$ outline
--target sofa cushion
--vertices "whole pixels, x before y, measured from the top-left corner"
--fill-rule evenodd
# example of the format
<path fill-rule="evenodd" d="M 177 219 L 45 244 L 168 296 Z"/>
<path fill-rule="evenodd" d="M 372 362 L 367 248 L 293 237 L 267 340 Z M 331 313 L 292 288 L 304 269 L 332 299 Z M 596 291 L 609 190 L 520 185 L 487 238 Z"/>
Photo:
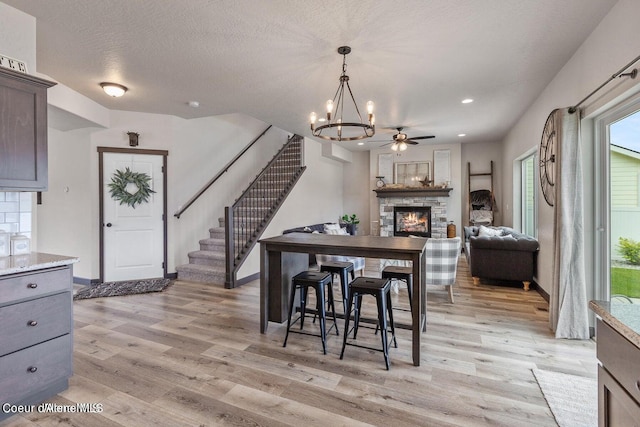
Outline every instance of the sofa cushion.
<path fill-rule="evenodd" d="M 503 234 L 503 230 L 501 229 L 496 228 L 492 227 L 487 227 L 483 225 L 482 224 L 479 228 L 477 236 L 502 236 Z"/>
<path fill-rule="evenodd" d="M 521 234 L 517 236 L 513 235 L 497 236 L 472 236 L 469 240 L 473 257 L 473 250 L 477 248 L 501 250 L 520 251 L 534 252 L 538 250 L 539 246 L 537 240 L 528 236 Z"/>

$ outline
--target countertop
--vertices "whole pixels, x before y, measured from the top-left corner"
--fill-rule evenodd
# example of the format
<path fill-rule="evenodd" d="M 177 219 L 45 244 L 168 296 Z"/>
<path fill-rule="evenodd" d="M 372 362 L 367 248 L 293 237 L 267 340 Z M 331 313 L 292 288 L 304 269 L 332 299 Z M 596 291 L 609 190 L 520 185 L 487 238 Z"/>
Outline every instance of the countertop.
<path fill-rule="evenodd" d="M 596 314 L 601 317 L 603 321 L 640 349 L 640 304 L 611 303 L 606 301 L 602 301 L 592 300 L 589 304 L 590 309 Z"/>
<path fill-rule="evenodd" d="M 0 276 L 11 274 L 48 268 L 67 265 L 78 262 L 79 258 L 75 257 L 36 252 L 32 252 L 28 254 L 17 255 L 6 257 L 0 257 Z"/>

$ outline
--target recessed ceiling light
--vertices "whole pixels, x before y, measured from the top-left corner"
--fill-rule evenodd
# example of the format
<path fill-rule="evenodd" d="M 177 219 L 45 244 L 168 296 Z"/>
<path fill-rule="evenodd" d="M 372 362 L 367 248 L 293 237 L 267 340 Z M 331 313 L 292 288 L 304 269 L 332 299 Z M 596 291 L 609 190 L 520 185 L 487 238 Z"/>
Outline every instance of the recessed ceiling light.
<path fill-rule="evenodd" d="M 199 106 L 199 102 L 197 101 L 190 101 L 189 100 L 188 105 L 193 108 L 198 108 Z"/>
<path fill-rule="evenodd" d="M 113 97 L 119 97 L 123 96 L 126 91 L 129 90 L 124 86 L 116 83 L 104 82 L 103 82 L 99 84 L 102 87 L 106 94 Z"/>
<path fill-rule="evenodd" d="M 364 142 L 359 142 L 356 144 L 360 146 L 364 145 Z"/>
<path fill-rule="evenodd" d="M 467 135 L 463 133 L 461 133 L 457 135 L 460 137 L 463 137 Z"/>
<path fill-rule="evenodd" d="M 467 99 L 463 99 L 461 102 L 464 104 L 472 103 L 474 100 L 470 98 L 465 98 Z"/>
<path fill-rule="evenodd" d="M 320 117 L 322 118 L 318 118 L 318 122 L 325 122 L 326 120 L 326 118 Z"/>

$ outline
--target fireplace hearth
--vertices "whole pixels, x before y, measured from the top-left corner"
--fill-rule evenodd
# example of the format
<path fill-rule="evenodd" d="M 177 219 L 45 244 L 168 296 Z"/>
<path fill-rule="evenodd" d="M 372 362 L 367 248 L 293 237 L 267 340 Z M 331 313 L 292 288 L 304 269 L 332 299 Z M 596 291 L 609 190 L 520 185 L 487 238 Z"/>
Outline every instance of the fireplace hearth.
<path fill-rule="evenodd" d="M 394 206 L 393 209 L 394 221 L 393 232 L 394 236 L 408 236 L 410 235 L 422 237 L 431 237 L 431 206 Z"/>

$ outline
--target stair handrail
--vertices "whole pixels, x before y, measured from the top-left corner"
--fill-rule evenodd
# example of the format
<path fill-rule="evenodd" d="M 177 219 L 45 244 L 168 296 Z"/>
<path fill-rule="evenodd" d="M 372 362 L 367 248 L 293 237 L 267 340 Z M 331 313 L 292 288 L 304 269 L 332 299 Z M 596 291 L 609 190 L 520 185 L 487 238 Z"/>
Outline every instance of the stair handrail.
<path fill-rule="evenodd" d="M 240 202 L 245 198 L 246 194 L 250 192 L 258 183 L 264 175 L 278 159 L 283 151 L 288 148 L 291 143 L 303 139 L 301 135 L 293 134 L 289 139 L 274 156 L 269 162 L 255 178 L 253 181 L 243 192 L 236 200 L 232 206 L 233 207 L 237 207 Z M 301 164 L 304 164 L 304 160 L 301 156 Z"/>
<path fill-rule="evenodd" d="M 273 125 L 269 125 L 266 129 L 253 140 L 241 151 L 235 156 L 207 183 L 187 201 L 185 205 L 181 206 L 174 214 L 175 217 L 179 219 L 182 214 L 203 194 L 225 173 L 228 172 L 229 168 L 238 160 L 260 139 L 261 139 L 272 126 Z"/>
<path fill-rule="evenodd" d="M 225 207 L 225 223 L 226 269 L 225 288 L 232 288 L 236 286 L 236 275 L 238 270 L 245 260 L 261 235 L 299 178 L 306 168 L 304 165 L 304 150 L 301 148 L 299 152 L 299 162 L 293 174 L 289 179 L 288 185 L 284 187 L 277 202 L 272 206 L 272 210 L 265 215 L 257 228 L 252 230 L 250 239 L 239 242 L 236 239 L 234 227 L 235 223 L 235 215 L 234 210 L 240 206 L 249 194 L 261 181 L 265 174 L 269 173 L 271 169 L 280 158 L 283 153 L 293 142 L 304 143 L 304 137 L 294 134 L 289 139 L 262 170 L 248 187 L 243 192 L 233 205 Z"/>

